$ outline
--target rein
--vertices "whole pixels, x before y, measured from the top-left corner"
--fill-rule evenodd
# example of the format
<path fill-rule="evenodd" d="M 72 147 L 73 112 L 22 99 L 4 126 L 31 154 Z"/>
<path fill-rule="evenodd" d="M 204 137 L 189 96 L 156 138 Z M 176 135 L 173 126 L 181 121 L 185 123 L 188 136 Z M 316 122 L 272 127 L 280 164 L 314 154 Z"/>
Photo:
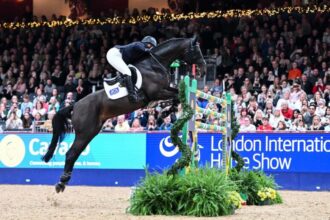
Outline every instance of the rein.
<path fill-rule="evenodd" d="M 155 59 L 156 62 L 162 69 L 166 74 L 170 75 L 170 73 L 166 67 L 161 63 L 159 61 L 156 56 L 156 55 L 151 52 L 150 53 L 150 54 L 154 61 Z"/>

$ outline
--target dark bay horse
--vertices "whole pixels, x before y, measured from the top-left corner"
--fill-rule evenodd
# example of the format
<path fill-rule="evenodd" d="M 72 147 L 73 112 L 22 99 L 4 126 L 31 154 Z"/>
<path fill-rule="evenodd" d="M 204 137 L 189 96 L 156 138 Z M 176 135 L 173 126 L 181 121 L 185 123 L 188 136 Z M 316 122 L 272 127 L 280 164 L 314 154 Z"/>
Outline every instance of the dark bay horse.
<path fill-rule="evenodd" d="M 136 103 L 130 103 L 127 96 L 116 100 L 110 100 L 103 89 L 87 96 L 76 103 L 72 106 L 66 107 L 57 112 L 52 121 L 53 129 L 53 136 L 47 152 L 42 159 L 47 163 L 52 157 L 57 145 L 61 141 L 66 129 L 68 119 L 71 118 L 72 125 L 75 131 L 75 138 L 73 144 L 66 154 L 64 172 L 56 186 L 56 192 L 63 192 L 67 183 L 69 182 L 73 168 L 75 162 L 89 143 L 100 131 L 105 121 L 110 118 L 120 115 L 125 114 L 146 106 L 149 103 L 153 101 L 166 100 L 177 98 L 178 94 L 178 90 L 170 87 L 169 65 L 176 59 L 182 60 L 189 64 L 195 64 L 204 65 L 205 61 L 201 52 L 199 45 L 195 38 L 182 38 L 172 39 L 164 42 L 152 49 L 151 53 L 138 62 L 133 63 L 140 71 L 142 75 L 142 85 L 141 89 L 144 99 Z"/>

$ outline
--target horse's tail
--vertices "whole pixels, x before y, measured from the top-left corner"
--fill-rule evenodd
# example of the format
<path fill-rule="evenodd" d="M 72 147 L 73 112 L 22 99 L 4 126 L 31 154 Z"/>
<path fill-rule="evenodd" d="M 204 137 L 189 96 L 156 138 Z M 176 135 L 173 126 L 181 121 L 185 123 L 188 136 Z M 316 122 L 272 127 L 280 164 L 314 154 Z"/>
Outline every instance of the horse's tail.
<path fill-rule="evenodd" d="M 52 121 L 53 133 L 52 139 L 50 144 L 46 153 L 42 158 L 43 161 L 47 162 L 52 158 L 56 148 L 58 142 L 60 142 L 64 139 L 66 130 L 67 130 L 68 126 L 68 118 L 71 118 L 71 113 L 73 109 L 73 105 L 72 105 L 62 109 L 56 113 Z"/>

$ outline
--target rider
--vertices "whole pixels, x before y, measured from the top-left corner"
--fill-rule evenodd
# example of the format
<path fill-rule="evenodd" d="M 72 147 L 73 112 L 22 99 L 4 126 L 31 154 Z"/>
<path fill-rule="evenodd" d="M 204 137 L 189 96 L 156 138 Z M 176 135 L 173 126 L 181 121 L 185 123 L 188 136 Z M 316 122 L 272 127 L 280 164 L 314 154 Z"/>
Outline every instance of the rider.
<path fill-rule="evenodd" d="M 128 93 L 128 97 L 131 102 L 138 102 L 138 95 L 133 84 L 131 76 L 131 71 L 127 65 L 128 64 L 133 63 L 141 58 L 144 54 L 148 53 L 153 47 L 157 46 L 157 42 L 155 38 L 151 36 L 145 36 L 141 42 L 135 42 L 125 45 L 116 45 L 108 51 L 106 56 L 109 63 L 111 65 L 118 71 L 124 75 L 124 80 Z"/>

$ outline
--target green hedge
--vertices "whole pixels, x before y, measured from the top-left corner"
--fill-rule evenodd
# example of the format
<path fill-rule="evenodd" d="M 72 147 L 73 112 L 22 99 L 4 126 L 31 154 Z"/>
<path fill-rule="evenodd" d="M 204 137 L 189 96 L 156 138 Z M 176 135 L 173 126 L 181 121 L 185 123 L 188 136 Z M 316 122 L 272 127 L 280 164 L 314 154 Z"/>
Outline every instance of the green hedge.
<path fill-rule="evenodd" d="M 181 176 L 166 175 L 166 173 L 160 174 L 153 174 L 147 173 L 146 177 L 136 188 L 131 197 L 131 205 L 128 209 L 128 212 L 135 215 L 175 215 L 198 216 L 219 216 L 232 214 L 237 207 L 230 196 L 232 191 L 236 191 L 237 187 L 234 182 L 227 178 L 225 174 L 219 170 L 210 168 L 204 168 L 195 172 L 191 172 Z"/>

